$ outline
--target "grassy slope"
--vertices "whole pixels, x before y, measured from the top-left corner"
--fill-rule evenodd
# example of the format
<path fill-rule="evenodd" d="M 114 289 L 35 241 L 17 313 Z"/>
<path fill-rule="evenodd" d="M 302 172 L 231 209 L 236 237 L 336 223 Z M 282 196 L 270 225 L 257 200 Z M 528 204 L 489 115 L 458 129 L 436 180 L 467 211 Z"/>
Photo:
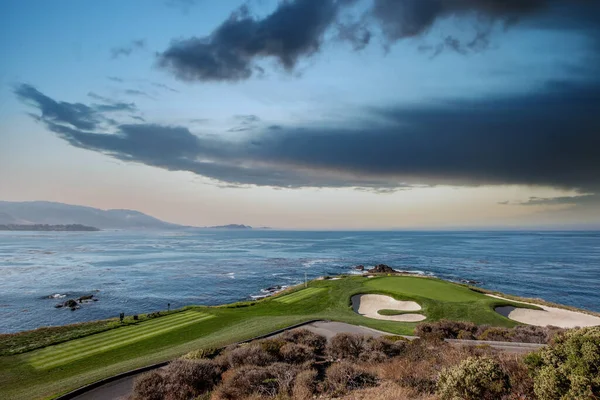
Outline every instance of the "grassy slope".
<path fill-rule="evenodd" d="M 0 399 L 30 399 L 45 398 L 124 371 L 177 357 L 191 350 L 204 347 L 217 347 L 256 336 L 297 323 L 313 319 L 327 319 L 362 325 L 399 334 L 411 334 L 416 324 L 368 319 L 354 313 L 350 306 L 350 296 L 360 293 L 378 293 L 389 294 L 400 300 L 415 300 L 423 307 L 422 312 L 432 321 L 445 318 L 499 326 L 515 326 L 513 322 L 492 311 L 495 306 L 511 303 L 480 294 L 461 286 L 435 279 L 403 276 L 371 278 L 350 277 L 334 281 L 312 281 L 308 290 L 299 288 L 294 292 L 251 303 L 216 307 L 187 307 L 183 313 L 151 320 L 132 327 L 119 328 L 22 354 L 0 357 Z"/>

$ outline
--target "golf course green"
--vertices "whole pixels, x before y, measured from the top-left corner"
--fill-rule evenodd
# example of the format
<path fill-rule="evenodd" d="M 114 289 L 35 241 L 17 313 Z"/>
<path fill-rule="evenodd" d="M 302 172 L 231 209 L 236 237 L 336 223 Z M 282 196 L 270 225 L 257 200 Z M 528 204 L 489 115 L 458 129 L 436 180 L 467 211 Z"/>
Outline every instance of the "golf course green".
<path fill-rule="evenodd" d="M 384 294 L 399 300 L 413 300 L 423 308 L 419 312 L 427 317 L 427 321 L 446 319 L 468 321 L 496 326 L 511 327 L 517 324 L 495 312 L 494 307 L 505 305 L 522 306 L 509 301 L 493 298 L 460 285 L 436 279 L 411 276 L 382 276 L 368 279 L 360 275 L 336 280 L 317 280 L 268 298 L 259 301 L 238 303 L 214 307 L 190 306 L 178 312 L 121 327 L 111 321 L 115 328 L 59 343 L 60 337 L 56 338 L 55 344 L 34 350 L 0 357 L 0 399 L 42 399 L 51 398 L 89 383 L 133 369 L 172 359 L 198 348 L 215 348 L 261 335 L 305 321 L 317 319 L 331 320 L 366 326 L 396 334 L 411 334 L 417 324 L 373 319 L 356 314 L 351 307 L 351 297 L 356 294 Z M 8 341 L 15 343 L 19 335 L 0 335 L 0 344 L 6 349 Z M 46 332 L 40 331 L 39 340 L 48 343 Z M 86 324 L 79 324 L 71 329 L 84 329 Z M 37 334 L 34 330 L 29 339 Z"/>

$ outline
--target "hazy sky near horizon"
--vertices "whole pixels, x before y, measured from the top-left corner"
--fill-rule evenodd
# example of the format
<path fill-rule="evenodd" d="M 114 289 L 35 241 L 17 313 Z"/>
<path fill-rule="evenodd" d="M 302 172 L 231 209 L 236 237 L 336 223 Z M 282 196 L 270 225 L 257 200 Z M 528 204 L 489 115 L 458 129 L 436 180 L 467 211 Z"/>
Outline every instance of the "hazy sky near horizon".
<path fill-rule="evenodd" d="M 77 1 L 5 0 L 0 7 L 0 201 L 48 200 L 96 207 L 136 209 L 168 221 L 199 226 L 233 223 L 290 228 L 347 229 L 533 227 L 600 228 L 600 1 L 590 0 L 183 0 Z"/>

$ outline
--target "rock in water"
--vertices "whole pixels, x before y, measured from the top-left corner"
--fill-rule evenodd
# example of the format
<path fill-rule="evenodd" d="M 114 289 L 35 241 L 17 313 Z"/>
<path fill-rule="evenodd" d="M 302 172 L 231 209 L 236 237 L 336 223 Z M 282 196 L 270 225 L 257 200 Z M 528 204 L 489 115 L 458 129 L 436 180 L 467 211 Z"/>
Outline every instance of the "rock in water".
<path fill-rule="evenodd" d="M 365 267 L 362 265 L 357 265 L 359 266 L 355 266 L 354 269 L 360 271 L 364 271 Z"/>
<path fill-rule="evenodd" d="M 367 272 L 372 273 L 396 273 L 397 271 L 387 265 L 383 264 L 380 264 L 378 265 L 367 271 Z"/>

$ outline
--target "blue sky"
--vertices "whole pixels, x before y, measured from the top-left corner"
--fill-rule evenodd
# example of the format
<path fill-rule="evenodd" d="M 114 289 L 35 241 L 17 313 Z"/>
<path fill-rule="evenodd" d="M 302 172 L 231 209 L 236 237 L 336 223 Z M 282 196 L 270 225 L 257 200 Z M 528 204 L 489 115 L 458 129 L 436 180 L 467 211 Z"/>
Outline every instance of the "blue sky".
<path fill-rule="evenodd" d="M 594 110 L 598 110 L 596 67 L 600 40 L 597 2 L 548 1 L 544 6 L 529 8 L 522 2 L 498 9 L 499 0 L 461 0 L 464 5 L 454 10 L 446 0 L 400 0 L 316 1 L 312 0 L 276 1 L 41 1 L 0 1 L 0 47 L 4 55 L 0 70 L 0 198 L 7 200 L 51 200 L 110 208 L 135 208 L 175 222 L 202 225 L 235 222 L 293 228 L 343 228 L 581 226 L 600 224 L 598 164 L 588 148 L 599 141 Z M 357 51 L 357 43 L 341 38 L 342 24 L 359 36 L 368 31 L 370 40 Z M 79 103 L 88 107 L 84 125 L 70 118 Z M 236 40 L 221 33 L 229 24 L 244 34 Z M 281 22 L 286 5 L 292 10 L 293 19 Z M 270 212 L 256 211 L 266 204 L 273 204 Z M 107 112 L 107 104 L 122 109 Z M 296 50 L 288 47 L 305 39 Z"/>

